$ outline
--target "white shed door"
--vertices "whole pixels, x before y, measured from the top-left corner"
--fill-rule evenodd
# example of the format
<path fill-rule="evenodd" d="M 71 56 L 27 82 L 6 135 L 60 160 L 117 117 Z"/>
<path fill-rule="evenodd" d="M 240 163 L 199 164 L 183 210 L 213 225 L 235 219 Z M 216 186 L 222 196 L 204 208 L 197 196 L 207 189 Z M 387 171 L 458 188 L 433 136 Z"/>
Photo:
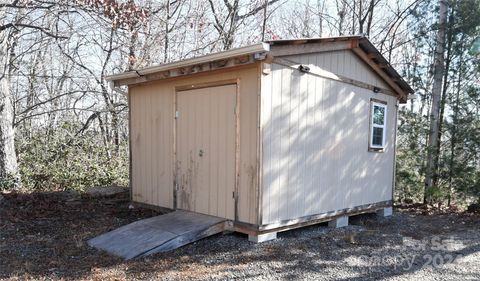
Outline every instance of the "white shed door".
<path fill-rule="evenodd" d="M 235 182 L 235 148 L 236 130 L 235 125 L 236 85 L 225 85 L 177 92 L 176 133 L 176 143 L 177 165 L 176 169 L 177 191 L 177 208 L 230 219 L 234 219 L 235 213 L 235 202 L 234 198 Z"/>

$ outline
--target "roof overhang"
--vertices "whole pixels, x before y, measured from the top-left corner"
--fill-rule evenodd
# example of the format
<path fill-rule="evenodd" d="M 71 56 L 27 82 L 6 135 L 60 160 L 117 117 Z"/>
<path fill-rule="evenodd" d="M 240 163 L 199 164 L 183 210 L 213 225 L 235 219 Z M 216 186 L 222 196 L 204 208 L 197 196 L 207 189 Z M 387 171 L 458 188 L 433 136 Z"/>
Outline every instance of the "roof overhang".
<path fill-rule="evenodd" d="M 338 37 L 310 38 L 300 39 L 273 40 L 262 43 L 234 49 L 170 63 L 158 65 L 114 75 L 107 76 L 106 80 L 110 81 L 115 86 L 136 84 L 161 79 L 181 76 L 191 74 L 247 64 L 266 58 L 265 54 L 275 57 L 299 54 L 334 51 L 350 49 L 376 72 L 393 90 L 398 95 L 401 102 L 406 102 L 407 95 L 415 92 L 367 38 L 363 36 L 340 36 Z M 236 59 L 232 62 L 227 61 Z"/>
<path fill-rule="evenodd" d="M 415 92 L 409 85 L 398 73 L 372 43 L 364 36 L 356 35 L 358 36 L 346 36 L 315 38 L 304 38 L 288 40 L 277 40 L 267 41 L 270 45 L 271 49 L 270 53 L 277 54 L 277 56 L 299 54 L 314 52 L 337 51 L 339 50 L 350 49 L 376 72 L 393 90 L 399 97 L 401 102 L 406 102 L 408 95 Z M 289 49 L 287 46 L 293 46 Z"/>
<path fill-rule="evenodd" d="M 197 65 L 202 65 L 208 63 L 225 60 L 231 58 L 240 57 L 260 53 L 268 52 L 270 47 L 268 43 L 258 43 L 260 44 L 251 45 L 244 47 L 231 49 L 229 50 L 210 54 L 202 56 L 164 64 L 157 65 L 132 71 L 130 71 L 105 77 L 106 80 L 114 82 L 123 80 L 132 81 L 131 79 L 136 79 L 144 76 L 166 71 Z M 127 82 L 124 84 L 131 84 Z M 140 81 L 143 79 L 137 79 Z"/>

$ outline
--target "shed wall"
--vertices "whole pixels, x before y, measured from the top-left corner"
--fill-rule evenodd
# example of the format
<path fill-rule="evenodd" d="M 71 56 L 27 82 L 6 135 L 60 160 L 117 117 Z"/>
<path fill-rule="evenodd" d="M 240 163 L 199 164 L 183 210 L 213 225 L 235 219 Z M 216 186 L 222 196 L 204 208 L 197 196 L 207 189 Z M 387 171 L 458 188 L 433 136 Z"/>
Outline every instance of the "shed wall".
<path fill-rule="evenodd" d="M 261 208 L 262 224 L 266 224 L 299 218 L 392 199 L 394 159 L 394 149 L 397 101 L 395 97 L 383 94 L 376 94 L 371 91 L 348 84 L 322 78 L 307 74 L 273 63 L 271 74 L 262 76 L 261 114 L 262 138 L 262 197 Z M 327 70 L 344 76 L 388 89 L 387 84 L 350 51 L 343 51 L 305 55 L 289 56 L 290 60 Z M 383 153 L 368 152 L 370 104 L 371 97 L 388 102 L 387 118 L 386 147 Z"/>
<path fill-rule="evenodd" d="M 387 83 L 380 77 L 354 53 L 350 50 L 342 50 L 340 51 L 317 53 L 302 55 L 285 56 L 286 59 L 297 62 L 307 64 L 332 72 L 338 75 L 344 76 L 356 80 L 361 81 L 368 84 L 386 89 L 390 89 Z"/>
<path fill-rule="evenodd" d="M 252 223 L 257 223 L 257 203 L 258 169 L 257 160 L 259 79 L 259 65 L 255 64 L 248 68 L 244 67 L 235 69 L 218 71 L 186 77 L 164 80 L 130 86 L 131 136 L 131 161 L 132 169 L 131 180 L 133 201 L 162 207 L 173 208 L 174 156 L 174 101 L 176 87 L 180 87 L 238 79 L 239 83 L 239 91 L 240 113 L 239 120 L 240 128 L 239 137 L 238 221 Z"/>

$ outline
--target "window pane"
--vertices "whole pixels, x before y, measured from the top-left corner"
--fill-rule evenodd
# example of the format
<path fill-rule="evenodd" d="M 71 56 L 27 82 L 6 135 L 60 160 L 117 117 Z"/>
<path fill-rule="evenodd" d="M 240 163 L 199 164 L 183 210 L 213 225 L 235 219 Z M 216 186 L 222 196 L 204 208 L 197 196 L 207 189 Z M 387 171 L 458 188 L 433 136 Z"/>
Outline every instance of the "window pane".
<path fill-rule="evenodd" d="M 372 141 L 372 145 L 377 146 L 383 146 L 383 128 L 374 127 L 373 130 Z"/>
<path fill-rule="evenodd" d="M 373 119 L 373 123 L 379 125 L 384 125 L 385 111 L 385 107 L 378 106 L 374 105 Z"/>

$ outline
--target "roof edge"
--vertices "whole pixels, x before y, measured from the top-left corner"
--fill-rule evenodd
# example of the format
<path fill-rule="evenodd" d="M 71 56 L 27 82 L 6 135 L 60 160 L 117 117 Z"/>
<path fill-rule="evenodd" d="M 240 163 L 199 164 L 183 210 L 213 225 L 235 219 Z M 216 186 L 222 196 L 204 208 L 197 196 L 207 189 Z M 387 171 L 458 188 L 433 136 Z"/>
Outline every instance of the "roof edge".
<path fill-rule="evenodd" d="M 285 39 L 266 41 L 272 46 L 281 46 L 306 44 L 305 45 L 318 43 L 322 44 L 329 43 L 337 43 L 349 41 L 354 42 L 354 44 L 348 48 L 357 53 L 356 48 L 361 50 L 368 56 L 360 56 L 365 63 L 373 65 L 373 70 L 384 80 L 388 79 L 389 84 L 394 84 L 390 85 L 397 93 L 405 99 L 408 94 L 414 93 L 414 91 L 406 81 L 398 73 L 384 56 L 380 52 L 366 36 L 362 35 L 344 35 L 346 36 L 309 38 Z"/>
<path fill-rule="evenodd" d="M 106 76 L 105 79 L 112 82 L 123 79 L 136 78 L 141 76 L 159 72 L 196 64 L 200 64 L 229 58 L 239 56 L 257 53 L 262 52 L 268 52 L 270 49 L 270 44 L 263 42 L 260 43 L 243 47 L 231 49 L 224 51 L 187 59 L 164 64 L 157 65 L 140 69 L 117 74 Z"/>

